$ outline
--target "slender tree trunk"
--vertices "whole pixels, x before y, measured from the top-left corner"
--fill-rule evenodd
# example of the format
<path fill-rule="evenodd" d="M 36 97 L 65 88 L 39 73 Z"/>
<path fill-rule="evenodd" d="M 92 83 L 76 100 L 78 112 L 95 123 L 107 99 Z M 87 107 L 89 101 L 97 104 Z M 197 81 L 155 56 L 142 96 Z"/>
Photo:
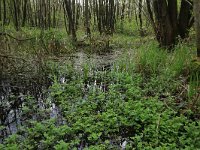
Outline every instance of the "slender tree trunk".
<path fill-rule="evenodd" d="M 19 13 L 18 8 L 18 1 L 14 0 L 13 1 L 14 15 L 13 17 L 15 18 L 13 18 L 15 27 L 18 32 L 19 30 L 19 16 L 18 11 Z"/>
<path fill-rule="evenodd" d="M 109 15 L 110 13 L 109 20 L 110 24 L 109 22 L 110 26 L 110 29 L 109 29 L 111 33 L 109 34 L 113 34 L 113 33 L 115 29 L 115 15 L 116 9 L 115 5 L 114 0 L 110 0 L 110 7 L 109 8 L 110 12 Z"/>
<path fill-rule="evenodd" d="M 23 14 L 22 27 L 24 27 L 26 22 L 27 14 L 27 4 L 28 0 L 24 0 Z"/>
<path fill-rule="evenodd" d="M 80 4 L 76 3 L 75 6 L 76 6 L 74 11 L 75 15 L 75 19 L 74 17 L 75 23 L 75 27 L 77 31 L 78 29 L 80 16 L 81 14 L 81 8 Z"/>
<path fill-rule="evenodd" d="M 140 26 L 140 35 L 143 36 L 144 34 L 143 29 L 143 25 L 142 14 L 143 0 L 139 0 L 139 13 L 138 14 Z"/>
<path fill-rule="evenodd" d="M 51 0 L 48 0 L 48 27 L 50 30 L 51 26 Z"/>
<path fill-rule="evenodd" d="M 56 7 L 54 3 L 53 5 L 53 22 L 52 25 L 54 29 L 56 26 Z"/>
<path fill-rule="evenodd" d="M 2 22 L 2 0 L 0 0 L 0 22 Z"/>
<path fill-rule="evenodd" d="M 128 19 L 130 23 L 131 21 L 131 10 L 132 12 L 131 5 L 131 0 L 128 0 Z"/>
<path fill-rule="evenodd" d="M 153 4 L 154 8 L 155 17 L 157 22 L 157 32 L 156 30 L 157 39 L 158 39 L 161 46 L 166 47 L 170 47 L 175 44 L 175 38 L 173 34 L 173 30 L 169 16 L 167 3 L 166 0 L 154 0 Z"/>
<path fill-rule="evenodd" d="M 179 34 L 183 39 L 188 37 L 190 27 L 191 27 L 193 23 L 191 25 L 192 18 L 191 20 L 192 16 L 192 9 L 193 11 L 192 1 L 190 0 L 182 0 L 181 5 L 181 7 L 179 17 L 179 28 L 178 26 L 179 30 Z"/>
<path fill-rule="evenodd" d="M 153 15 L 152 9 L 151 8 L 151 4 L 150 0 L 148 0 L 146 1 L 147 7 L 147 9 L 149 16 L 150 21 L 153 27 L 155 34 L 157 29 L 156 26 L 155 21 Z M 157 36 L 156 35 L 156 37 L 157 37 Z M 157 38 L 157 40 L 158 40 L 158 39 Z"/>
<path fill-rule="evenodd" d="M 122 5 L 121 18 L 121 29 L 123 33 L 124 24 L 125 10 L 126 5 L 125 4 L 126 0 L 123 0 Z"/>
<path fill-rule="evenodd" d="M 197 48 L 197 57 L 200 58 L 200 1 L 198 0 L 194 0 L 194 10 L 195 20 L 196 34 Z"/>
<path fill-rule="evenodd" d="M 178 22 L 177 24 L 178 20 L 178 14 L 177 1 L 175 0 L 168 0 L 168 6 L 169 18 L 171 23 L 173 35 L 175 37 L 177 37 L 178 31 L 177 32 L 178 28 Z"/>
<path fill-rule="evenodd" d="M 33 16 L 34 17 L 33 11 L 34 13 L 33 9 L 32 2 L 29 1 L 31 0 L 29 0 L 27 5 L 28 11 L 29 9 L 28 13 L 29 19 L 28 17 L 29 21 L 29 25 L 32 27 L 36 26 L 35 25 L 34 20 Z M 33 5 L 34 5 L 34 4 L 33 3 Z"/>
<path fill-rule="evenodd" d="M 75 24 L 76 26 L 75 19 L 75 13 L 74 15 L 75 11 L 75 3 L 74 1 L 76 0 L 73 0 L 71 3 L 71 0 L 65 0 L 64 2 L 66 11 L 67 19 L 68 17 L 69 28 L 69 32 L 72 36 L 72 43 L 73 41 L 74 45 L 77 40 L 76 33 L 76 29 Z"/>
<path fill-rule="evenodd" d="M 89 38 L 91 35 L 90 27 L 89 18 L 89 9 L 88 0 L 85 0 L 85 24 L 86 30 L 86 34 Z"/>
<path fill-rule="evenodd" d="M 6 25 L 7 21 L 7 17 L 6 4 L 6 0 L 3 0 L 3 25 Z"/>

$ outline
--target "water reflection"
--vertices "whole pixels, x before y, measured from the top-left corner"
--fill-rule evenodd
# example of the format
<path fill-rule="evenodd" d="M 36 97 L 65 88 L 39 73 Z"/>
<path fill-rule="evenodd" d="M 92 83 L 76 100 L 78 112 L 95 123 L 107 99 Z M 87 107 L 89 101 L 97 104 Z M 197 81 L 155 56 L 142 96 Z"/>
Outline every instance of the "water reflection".
<path fill-rule="evenodd" d="M 50 91 L 48 91 L 49 86 L 53 83 L 48 77 L 49 76 L 42 77 L 42 79 L 34 77 L 35 78 L 24 76 L 28 79 L 14 76 L 5 76 L 0 77 L 0 144 L 4 138 L 18 131 L 20 127 L 26 123 L 26 120 L 33 120 L 40 121 L 46 119 L 55 118 L 58 125 L 59 124 L 64 124 L 66 123 L 58 106 L 53 102 L 53 98 L 50 97 Z M 82 68 L 85 63 L 89 63 L 91 66 L 95 66 L 96 71 L 100 70 L 103 71 L 109 68 L 115 59 L 118 55 L 118 53 L 109 54 L 105 55 L 96 55 L 98 54 L 89 55 L 82 52 L 77 52 L 71 61 L 75 69 L 82 70 Z M 103 81 L 97 81 L 94 77 L 94 79 L 86 81 L 84 89 L 86 93 L 89 88 L 93 88 L 93 90 L 97 89 L 97 88 L 105 92 L 107 91 L 107 84 Z M 67 81 L 67 78 L 64 76 L 59 77 L 59 82 L 64 85 Z M 83 100 L 88 96 L 85 94 Z"/>

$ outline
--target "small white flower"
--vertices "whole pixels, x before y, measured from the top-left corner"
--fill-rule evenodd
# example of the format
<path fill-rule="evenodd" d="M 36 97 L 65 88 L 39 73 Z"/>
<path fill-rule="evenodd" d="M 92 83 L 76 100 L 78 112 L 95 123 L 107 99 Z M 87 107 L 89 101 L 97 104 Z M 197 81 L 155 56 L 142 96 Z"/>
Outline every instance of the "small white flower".
<path fill-rule="evenodd" d="M 121 146 L 122 150 L 125 150 L 126 148 L 126 146 L 128 142 L 125 140 L 122 144 Z"/>
<path fill-rule="evenodd" d="M 61 77 L 60 80 L 61 84 L 64 84 L 65 82 L 65 77 Z"/>

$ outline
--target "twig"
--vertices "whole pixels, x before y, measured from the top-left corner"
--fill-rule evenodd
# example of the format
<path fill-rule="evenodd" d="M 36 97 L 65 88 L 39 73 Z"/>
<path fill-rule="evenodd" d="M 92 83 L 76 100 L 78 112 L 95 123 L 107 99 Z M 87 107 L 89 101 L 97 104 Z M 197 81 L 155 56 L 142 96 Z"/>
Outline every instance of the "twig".
<path fill-rule="evenodd" d="M 175 113 L 176 111 L 169 106 L 168 105 L 164 99 L 164 103 L 167 108 L 171 110 Z"/>
<path fill-rule="evenodd" d="M 159 133 L 159 129 L 161 118 L 162 113 L 160 114 L 159 115 L 159 119 L 158 117 L 156 128 L 156 132 L 157 136 L 156 145 L 158 145 L 159 139 L 158 137 Z"/>

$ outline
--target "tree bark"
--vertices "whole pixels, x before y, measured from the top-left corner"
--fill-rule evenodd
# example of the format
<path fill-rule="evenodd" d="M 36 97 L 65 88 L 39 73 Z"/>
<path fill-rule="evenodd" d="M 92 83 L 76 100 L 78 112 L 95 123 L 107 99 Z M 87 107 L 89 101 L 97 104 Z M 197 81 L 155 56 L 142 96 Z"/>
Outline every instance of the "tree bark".
<path fill-rule="evenodd" d="M 76 40 L 77 42 L 76 29 L 75 16 L 74 12 L 75 14 L 75 3 L 74 1 L 76 0 L 72 0 L 72 3 L 71 0 L 65 0 L 64 3 L 65 4 L 66 14 L 64 15 L 67 15 L 69 26 L 69 32 L 72 36 L 72 41 L 75 45 Z"/>
<path fill-rule="evenodd" d="M 175 0 L 168 0 L 168 8 L 169 16 L 173 32 L 174 35 L 173 36 L 177 37 L 178 31 L 177 32 L 178 28 L 178 22 L 177 24 L 178 20 L 178 14 L 177 1 Z"/>
<path fill-rule="evenodd" d="M 149 13 L 149 17 L 155 33 L 156 37 L 158 41 L 162 47 L 172 48 L 176 43 L 178 35 L 183 39 L 187 37 L 189 32 L 189 30 L 192 26 L 193 22 L 191 8 L 192 10 L 191 0 L 182 0 L 181 2 L 181 6 L 179 15 L 178 16 L 177 0 L 157 0 L 149 1 L 151 0 L 146 0 L 148 13 Z M 153 6 L 150 5 L 152 4 Z"/>
<path fill-rule="evenodd" d="M 7 17 L 6 4 L 6 0 L 3 0 L 3 25 L 6 25 L 7 21 Z"/>
<path fill-rule="evenodd" d="M 187 38 L 189 33 L 189 30 L 192 25 L 190 25 L 190 24 L 192 20 L 191 17 L 192 19 L 192 9 L 193 11 L 192 1 L 190 0 L 182 0 L 181 5 L 181 7 L 179 17 L 179 23 L 178 21 L 179 27 L 178 25 L 179 31 L 179 35 L 180 35 L 182 39 Z"/>
<path fill-rule="evenodd" d="M 85 0 L 85 24 L 86 30 L 86 34 L 89 38 L 91 35 L 90 29 L 89 16 L 89 7 L 88 0 Z"/>
<path fill-rule="evenodd" d="M 14 21 L 15 28 L 18 32 L 19 30 L 19 16 L 18 12 L 19 14 L 18 8 L 19 10 L 18 5 L 18 1 L 14 0 L 13 1 L 14 14 L 13 18 L 14 17 L 13 19 Z"/>
<path fill-rule="evenodd" d="M 175 39 L 173 31 L 173 28 L 171 23 L 170 18 L 168 11 L 169 8 L 167 4 L 166 0 L 155 0 L 153 1 L 153 5 L 156 21 L 157 30 L 156 32 L 157 38 L 160 44 L 160 46 L 164 47 L 169 48 L 175 44 Z"/>
<path fill-rule="evenodd" d="M 144 36 L 143 25 L 142 13 L 143 1 L 144 0 L 139 0 L 139 7 L 138 5 L 139 9 L 138 7 L 139 11 L 138 13 L 140 13 L 138 15 L 140 27 L 140 35 L 143 36 Z"/>
<path fill-rule="evenodd" d="M 22 27 L 24 27 L 26 22 L 27 14 L 27 4 L 28 0 L 24 0 L 23 13 Z"/>
<path fill-rule="evenodd" d="M 2 20 L 2 0 L 0 0 L 0 23 Z"/>
<path fill-rule="evenodd" d="M 196 34 L 197 49 L 197 57 L 200 58 L 200 1 L 198 0 L 194 0 L 194 10 L 195 20 Z"/>

